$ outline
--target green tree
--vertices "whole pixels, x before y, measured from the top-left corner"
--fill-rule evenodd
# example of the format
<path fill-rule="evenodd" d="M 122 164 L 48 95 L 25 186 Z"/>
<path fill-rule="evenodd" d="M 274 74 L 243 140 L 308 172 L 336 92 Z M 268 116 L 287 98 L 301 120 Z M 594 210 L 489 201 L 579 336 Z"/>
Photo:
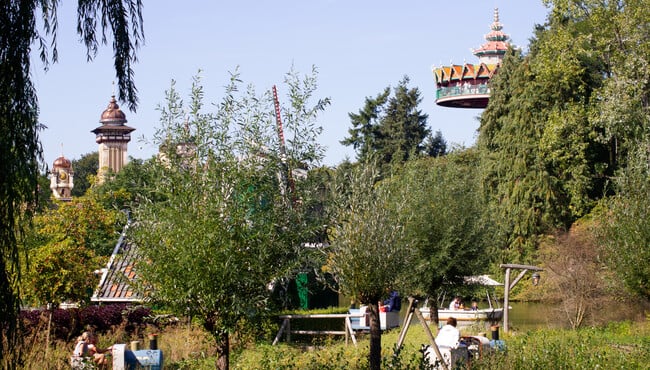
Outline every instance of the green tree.
<path fill-rule="evenodd" d="M 36 91 L 31 79 L 31 55 L 34 44 L 38 44 L 41 58 L 45 64 L 57 61 L 56 37 L 58 0 L 42 1 L 4 1 L 0 7 L 0 112 L 0 129 L 3 133 L 0 137 L 0 156 L 3 160 L 0 169 L 3 175 L 0 180 L 0 266 L 0 329 L 2 333 L 0 340 L 0 363 L 3 368 L 11 368 L 20 364 L 21 354 L 15 351 L 19 338 L 17 334 L 17 317 L 20 305 L 19 296 L 20 267 L 18 246 L 22 233 L 21 227 L 29 217 L 30 208 L 25 206 L 33 201 L 37 187 L 38 163 L 42 158 L 38 137 L 39 124 Z M 135 52 L 142 38 L 142 0 L 121 1 L 80 1 L 78 8 L 78 32 L 88 51 L 88 59 L 95 58 L 100 40 L 104 44 L 107 40 L 104 32 L 108 29 L 113 36 L 114 59 L 120 99 L 128 101 L 132 109 L 136 108 L 137 100 L 131 63 L 135 60 Z M 39 18 L 42 22 L 42 33 L 37 25 Z M 48 44 L 52 46 L 51 57 L 48 51 Z M 102 21 L 99 27 L 97 20 L 100 16 Z M 98 28 L 102 36 L 98 39 Z"/>
<path fill-rule="evenodd" d="M 617 274 L 631 292 L 646 299 L 650 299 L 650 266 L 646 263 L 639 263 L 650 259 L 650 187 L 648 180 L 650 173 L 648 166 L 650 159 L 649 144 L 647 140 L 644 145 L 640 145 L 638 149 L 631 152 L 627 168 L 621 171 L 620 175 L 616 178 L 617 194 L 606 201 L 602 217 L 604 236 L 603 241 L 607 249 L 608 264 Z"/>
<path fill-rule="evenodd" d="M 98 152 L 93 152 L 82 155 L 78 160 L 72 160 L 72 169 L 74 172 L 74 185 L 71 194 L 76 197 L 84 195 L 91 186 L 94 181 L 94 178 L 96 178 L 99 164 L 99 156 Z"/>
<path fill-rule="evenodd" d="M 23 290 L 25 302 L 35 306 L 40 306 L 51 303 L 55 308 L 62 302 L 74 302 L 87 303 L 93 288 L 98 283 L 93 273 L 94 269 L 101 266 L 92 250 L 82 245 L 76 244 L 74 240 L 69 238 L 58 241 L 51 240 L 46 244 L 32 251 L 29 266 L 25 271 L 25 277 L 23 283 Z"/>
<path fill-rule="evenodd" d="M 82 246 L 90 250 L 95 254 L 101 256 L 110 256 L 112 251 L 126 221 L 124 214 L 115 209 L 105 208 L 102 201 L 97 195 L 91 193 L 84 196 L 75 198 L 69 202 L 57 202 L 56 207 L 36 215 L 33 220 L 32 232 L 30 236 L 31 241 L 27 244 L 29 248 L 46 244 L 50 242 L 55 244 L 67 239 L 72 240 L 74 245 Z"/>
<path fill-rule="evenodd" d="M 346 180 L 336 185 L 334 200 L 336 212 L 329 234 L 330 238 L 330 245 L 327 251 L 328 258 L 325 270 L 333 275 L 343 293 L 367 305 L 370 315 L 370 346 L 369 361 L 371 369 L 379 369 L 381 364 L 381 334 L 378 302 L 383 300 L 391 290 L 398 290 L 398 277 L 406 267 L 410 251 L 408 243 L 404 239 L 405 233 L 403 225 L 397 221 L 396 211 L 401 209 L 405 214 L 409 211 L 400 207 L 391 208 L 388 203 L 404 201 L 404 197 L 376 184 L 380 173 L 374 164 L 362 163 L 344 176 Z"/>
<path fill-rule="evenodd" d="M 352 145 L 357 152 L 357 160 L 366 162 L 371 156 L 378 159 L 383 164 L 402 163 L 412 156 L 424 153 L 424 141 L 430 130 L 426 127 L 428 116 L 421 111 L 418 107 L 422 99 L 418 88 L 408 88 L 409 79 L 406 75 L 393 90 L 395 95 L 391 96 L 391 87 L 387 88 L 375 98 L 366 98 L 364 107 L 357 114 L 349 113 L 352 125 L 348 132 L 350 136 L 340 142 L 347 146 Z"/>
<path fill-rule="evenodd" d="M 526 57 L 516 50 L 509 50 L 497 75 L 491 82 L 492 93 L 489 104 L 481 118 L 478 143 L 483 159 L 482 171 L 493 214 L 500 216 L 499 242 L 504 248 L 503 260 L 526 262 L 534 258 L 539 235 L 557 229 L 567 229 L 573 221 L 589 212 L 597 199 L 603 195 L 609 157 L 608 148 L 597 140 L 599 128 L 589 122 L 589 107 L 594 90 L 600 86 L 602 65 L 583 50 L 580 34 L 566 34 L 557 32 L 553 25 L 547 30 L 539 27 L 530 47 L 531 51 Z"/>
<path fill-rule="evenodd" d="M 311 223 L 301 203 L 309 203 L 310 182 L 295 178 L 294 186 L 280 182 L 282 172 L 298 164 L 309 167 L 322 159 L 322 149 L 315 140 L 320 128 L 316 123 L 317 114 L 329 104 L 328 99 L 314 101 L 313 94 L 316 88 L 316 70 L 302 79 L 295 71 L 287 74 L 285 81 L 288 103 L 282 110 L 285 134 L 289 139 L 286 144 L 286 157 L 281 154 L 271 92 L 258 96 L 251 84 L 240 94 L 239 73 L 234 73 L 216 112 L 205 112 L 203 99 L 204 93 L 198 76 L 194 82 L 189 103 L 184 105 L 173 84 L 167 95 L 167 104 L 161 107 L 161 126 L 155 137 L 163 151 L 159 159 L 144 170 L 155 182 L 148 185 L 152 188 L 134 211 L 135 224 L 131 236 L 144 257 L 136 266 L 148 288 L 148 297 L 181 314 L 194 316 L 215 339 L 216 365 L 223 370 L 229 367 L 229 338 L 241 323 L 264 312 L 269 296 L 267 284 L 294 271 L 303 251 L 302 244 L 311 241 L 321 225 Z M 156 197 L 152 202 L 148 197 L 152 194 Z M 185 117 L 184 107 L 190 114 Z"/>
<path fill-rule="evenodd" d="M 436 299 L 443 286 L 447 289 L 463 281 L 464 276 L 477 274 L 486 270 L 488 266 L 492 249 L 491 230 L 492 223 L 489 218 L 484 217 L 485 206 L 481 188 L 478 168 L 480 163 L 478 154 L 475 148 L 451 153 L 443 157 L 418 159 L 407 162 L 400 172 L 387 181 L 397 202 L 388 202 L 401 218 L 398 223 L 404 227 L 407 245 L 401 247 L 410 249 L 409 264 L 401 278 L 406 289 L 411 295 L 435 298 L 429 300 L 434 306 L 432 312 L 437 314 Z"/>
<path fill-rule="evenodd" d="M 426 139 L 424 146 L 424 150 L 426 154 L 431 157 L 435 157 L 442 156 L 447 154 L 447 143 L 442 134 L 440 130 L 436 130 L 435 136 L 429 132 Z"/>
<path fill-rule="evenodd" d="M 152 177 L 155 173 L 147 169 L 154 164 L 155 159 L 146 160 L 131 158 L 128 164 L 117 173 L 108 174 L 108 179 L 93 190 L 97 193 L 99 199 L 103 201 L 104 207 L 121 210 L 131 210 L 135 207 L 142 201 L 146 199 L 160 201 L 155 194 L 148 193 L 151 189 L 151 185 L 160 179 Z"/>

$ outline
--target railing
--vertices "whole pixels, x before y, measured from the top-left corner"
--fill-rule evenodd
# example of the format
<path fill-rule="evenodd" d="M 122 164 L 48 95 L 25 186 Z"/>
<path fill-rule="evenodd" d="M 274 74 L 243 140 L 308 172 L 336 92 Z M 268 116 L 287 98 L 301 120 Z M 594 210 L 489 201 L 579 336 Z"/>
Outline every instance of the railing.
<path fill-rule="evenodd" d="M 466 84 L 464 85 L 460 85 L 445 87 L 439 87 L 436 92 L 436 99 L 441 99 L 441 98 L 457 96 L 470 95 L 485 95 L 490 93 L 490 90 L 487 84 L 475 85 Z"/>
<path fill-rule="evenodd" d="M 291 334 L 312 335 L 345 335 L 346 346 L 350 337 L 354 345 L 356 346 L 357 342 L 351 322 L 350 318 L 358 318 L 364 315 L 350 314 L 305 314 L 303 315 L 282 315 L 278 317 L 284 320 L 272 344 L 276 345 L 279 341 L 283 333 L 285 333 L 287 342 L 290 342 L 291 338 Z M 321 330 L 291 330 L 290 325 L 290 319 L 331 319 L 333 318 L 340 318 L 344 319 L 345 327 L 345 331 Z"/>

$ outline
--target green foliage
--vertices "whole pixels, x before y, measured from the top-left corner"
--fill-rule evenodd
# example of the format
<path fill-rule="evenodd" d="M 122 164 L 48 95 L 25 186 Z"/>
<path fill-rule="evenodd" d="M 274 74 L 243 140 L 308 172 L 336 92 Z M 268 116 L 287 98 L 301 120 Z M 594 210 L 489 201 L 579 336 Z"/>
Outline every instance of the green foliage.
<path fill-rule="evenodd" d="M 424 149 L 427 156 L 434 157 L 442 156 L 447 154 L 447 143 L 442 134 L 440 130 L 437 130 L 434 135 L 429 132 L 426 138 Z"/>
<path fill-rule="evenodd" d="M 417 108 L 422 99 L 418 88 L 408 88 L 409 79 L 406 75 L 398 84 L 394 91 L 394 96 L 391 96 L 391 88 L 388 87 L 374 99 L 367 97 L 365 101 L 365 105 L 357 114 L 349 113 L 352 125 L 348 132 L 350 136 L 340 142 L 345 145 L 352 145 L 357 153 L 357 159 L 362 162 L 367 161 L 372 157 L 379 161 L 382 166 L 392 164 L 400 164 L 412 157 L 425 153 L 424 141 L 430 133 L 426 125 L 428 116 Z M 432 143 L 426 149 L 426 153 L 439 151 L 440 142 L 436 143 L 431 137 Z"/>
<path fill-rule="evenodd" d="M 311 241 L 321 226 L 311 222 L 300 202 L 309 203 L 313 183 L 296 180 L 293 185 L 278 178 L 290 178 L 286 171 L 299 166 L 312 166 L 322 159 L 322 150 L 314 140 L 320 129 L 316 124 L 316 116 L 330 101 L 326 99 L 312 103 L 316 84 L 314 69 L 312 75 L 302 78 L 295 72 L 288 73 L 285 80 L 289 105 L 282 109 L 286 142 L 286 157 L 281 157 L 271 92 L 258 96 L 251 84 L 242 91 L 238 73 L 234 73 L 221 101 L 214 112 L 206 112 L 203 89 L 198 76 L 194 80 L 189 103 L 185 105 L 173 85 L 167 92 L 167 104 L 160 107 L 161 127 L 156 133 L 155 142 L 161 146 L 161 156 L 143 168 L 143 178 L 158 180 L 146 184 L 134 213 L 135 224 L 131 236 L 144 256 L 136 266 L 147 288 L 146 296 L 181 315 L 192 315 L 215 338 L 219 366 L 226 366 L 228 354 L 228 335 L 236 331 L 241 321 L 265 312 L 269 296 L 268 284 L 275 279 L 288 276 L 299 267 L 304 248 L 301 244 Z"/>
<path fill-rule="evenodd" d="M 92 152 L 81 156 L 78 160 L 72 160 L 72 169 L 74 172 L 74 186 L 71 193 L 73 197 L 83 196 L 93 183 L 97 175 L 99 163 L 99 152 Z"/>
<path fill-rule="evenodd" d="M 89 298 L 96 281 L 92 268 L 93 265 L 99 267 L 100 263 L 96 260 L 93 251 L 76 244 L 70 239 L 65 239 L 59 242 L 50 242 L 31 252 L 29 267 L 26 271 L 23 281 L 25 298 L 25 302 L 32 304 L 39 304 L 52 303 L 55 307 L 61 302 L 88 302 Z"/>
<path fill-rule="evenodd" d="M 86 302 L 89 297 L 87 290 L 92 290 L 97 281 L 91 272 L 99 267 L 112 251 L 125 222 L 125 215 L 116 210 L 105 209 L 95 195 L 91 191 L 87 195 L 75 198 L 69 202 L 57 202 L 54 208 L 47 209 L 35 216 L 24 245 L 30 257 L 25 260 L 25 278 L 22 282 L 23 298 L 32 305 L 39 305 L 68 301 L 75 302 Z M 94 257 L 104 256 L 103 260 Z"/>
<path fill-rule="evenodd" d="M 650 265 L 638 261 L 647 261 L 650 257 L 650 186 L 648 182 L 650 171 L 648 167 L 650 156 L 647 145 L 640 145 L 638 150 L 631 153 L 627 166 L 616 179 L 617 195 L 608 199 L 606 204 L 607 210 L 603 215 L 603 221 L 604 243 L 607 249 L 608 265 L 618 274 L 630 291 L 646 299 L 650 298 Z"/>
<path fill-rule="evenodd" d="M 157 201 L 162 201 L 156 194 L 149 193 L 153 185 L 158 179 L 154 177 L 157 173 L 148 169 L 155 164 L 153 164 L 154 159 L 146 160 L 131 158 L 128 164 L 115 174 L 107 174 L 107 180 L 100 185 L 96 186 L 94 190 L 100 200 L 105 208 L 120 210 L 131 210 L 146 199 Z"/>
<path fill-rule="evenodd" d="M 405 234 L 403 224 L 399 223 L 394 208 L 390 208 L 390 202 L 400 203 L 404 201 L 403 196 L 377 185 L 378 169 L 371 164 L 362 164 L 348 173 L 343 182 L 337 184 L 335 188 L 334 202 L 336 209 L 336 215 L 329 233 L 330 241 L 326 271 L 332 273 L 344 294 L 355 298 L 362 303 L 375 303 L 386 296 L 388 291 L 396 288 L 396 279 L 407 263 L 407 257 L 410 253 L 409 246 L 404 238 Z"/>
<path fill-rule="evenodd" d="M 475 149 L 450 153 L 444 157 L 419 159 L 407 162 L 405 167 L 396 175 L 386 182 L 395 195 L 391 198 L 390 207 L 402 218 L 397 222 L 404 226 L 408 246 L 399 246 L 403 248 L 410 248 L 409 263 L 406 272 L 400 275 L 402 281 L 408 288 L 408 294 L 435 297 L 443 283 L 452 284 L 461 281 L 463 276 L 482 273 L 490 261 L 490 251 L 492 247 L 489 236 L 490 226 L 492 221 L 483 217 L 484 205 L 478 175 L 479 158 Z"/>
<path fill-rule="evenodd" d="M 29 218 L 30 205 L 34 199 L 37 186 L 38 162 L 43 159 L 37 131 L 44 127 L 38 123 L 38 107 L 35 88 L 31 80 L 31 59 L 34 43 L 38 44 L 41 59 L 47 67 L 50 60 L 47 49 L 48 44 L 52 46 L 51 61 L 56 62 L 58 58 L 56 44 L 58 0 L 43 1 L 4 1 L 0 7 L 0 38 L 2 42 L 0 49 L 0 127 L 2 133 L 0 140 L 1 173 L 0 182 L 0 274 L 0 326 L 2 330 L 0 341 L 0 367 L 16 367 L 20 362 L 20 352 L 12 353 L 17 342 L 17 313 L 19 309 L 19 284 L 21 276 L 18 245 L 22 232 L 21 228 Z M 122 1 L 80 1 L 78 8 L 78 32 L 88 51 L 88 59 L 92 59 L 98 51 L 98 34 L 102 35 L 101 42 L 106 43 L 108 38 L 104 31 L 110 30 L 109 35 L 113 35 L 114 60 L 120 98 L 129 102 L 131 108 L 135 109 L 137 100 L 131 64 L 135 59 L 135 52 L 142 38 L 142 0 Z M 53 38 L 47 41 L 39 31 L 36 23 L 40 17 L 45 35 Z"/>
<path fill-rule="evenodd" d="M 538 29 L 537 38 L 532 41 L 530 54 L 523 56 L 517 51 L 509 51 L 498 74 L 491 83 L 492 94 L 488 107 L 482 116 L 478 145 L 483 157 L 482 171 L 492 213 L 500 220 L 499 243 L 504 249 L 503 260 L 525 262 L 533 259 L 539 235 L 560 228 L 566 228 L 579 217 L 589 212 L 595 200 L 603 195 L 603 169 L 607 169 L 609 157 L 608 148 L 597 141 L 599 127 L 589 124 L 588 113 L 591 94 L 600 84 L 600 65 L 574 45 L 579 39 L 552 29 L 546 30 Z"/>
<path fill-rule="evenodd" d="M 334 204 L 336 209 L 333 224 L 329 231 L 330 245 L 327 249 L 327 263 L 324 269 L 334 277 L 343 293 L 369 306 L 371 340 L 369 358 L 370 369 L 378 369 L 380 365 L 381 334 L 379 327 L 378 301 L 383 300 L 391 290 L 397 290 L 398 275 L 408 266 L 408 257 L 411 252 L 409 244 L 405 238 L 404 226 L 396 213 L 404 209 L 399 206 L 392 208 L 390 202 L 394 204 L 404 204 L 404 196 L 388 188 L 376 185 L 379 174 L 377 167 L 372 163 L 362 163 L 347 174 L 344 181 L 335 186 Z"/>
<path fill-rule="evenodd" d="M 506 369 L 516 369 L 527 368 L 534 364 L 535 368 L 572 369 L 616 368 L 635 369 L 645 369 L 650 359 L 650 351 L 647 345 L 647 340 L 649 336 L 647 323 L 627 323 L 616 323 L 604 328 L 588 328 L 575 331 L 559 330 L 538 330 L 507 338 L 507 351 L 488 356 L 473 363 L 473 367 L 477 368 Z"/>
<path fill-rule="evenodd" d="M 47 210 L 35 216 L 33 221 L 33 225 L 27 245 L 28 249 L 37 248 L 50 242 L 55 243 L 69 239 L 73 245 L 84 247 L 99 256 L 110 256 L 116 241 L 126 221 L 125 215 L 117 210 L 103 207 L 101 198 L 93 193 L 84 196 L 75 198 L 69 202 L 57 202 L 56 207 Z"/>

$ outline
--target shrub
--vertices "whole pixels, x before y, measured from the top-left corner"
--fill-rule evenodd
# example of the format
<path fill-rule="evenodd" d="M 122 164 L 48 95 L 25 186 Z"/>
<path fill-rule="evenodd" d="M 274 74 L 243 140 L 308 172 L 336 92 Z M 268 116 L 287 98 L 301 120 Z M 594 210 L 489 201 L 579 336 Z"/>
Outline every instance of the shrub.
<path fill-rule="evenodd" d="M 53 339 L 71 340 L 86 330 L 92 330 L 100 333 L 104 333 L 114 327 L 123 326 L 127 332 L 133 332 L 144 326 L 151 315 L 151 309 L 143 306 L 135 306 L 124 304 L 112 304 L 114 305 L 90 306 L 82 308 L 58 309 L 51 310 L 52 317 L 51 332 Z M 46 330 L 50 311 L 43 309 L 25 310 L 20 313 L 26 335 L 32 335 L 37 331 Z"/>

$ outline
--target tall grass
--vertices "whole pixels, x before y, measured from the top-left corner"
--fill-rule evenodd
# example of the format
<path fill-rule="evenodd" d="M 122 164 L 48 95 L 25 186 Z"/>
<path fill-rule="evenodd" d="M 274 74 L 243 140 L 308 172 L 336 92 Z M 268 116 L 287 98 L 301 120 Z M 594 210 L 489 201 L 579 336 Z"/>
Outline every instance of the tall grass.
<path fill-rule="evenodd" d="M 481 359 L 473 363 L 473 368 L 480 369 L 526 369 L 530 368 L 541 369 L 648 369 L 650 365 L 650 325 L 648 321 L 642 323 L 626 322 L 610 324 L 606 327 L 575 330 L 550 329 L 533 331 L 509 337 L 507 341 L 507 350 Z"/>
<path fill-rule="evenodd" d="M 576 330 L 548 329 L 525 332 L 500 333 L 507 345 L 507 349 L 471 362 L 470 369 L 647 369 L 650 362 L 650 320 L 640 322 L 629 322 L 613 323 L 606 326 Z M 231 354 L 231 369 L 368 369 L 368 336 L 358 335 L 358 346 L 346 345 L 341 336 L 331 337 L 324 336 L 308 342 L 269 345 L 275 335 L 267 329 L 267 338 L 247 338 L 247 343 L 240 338 Z M 202 330 L 194 326 L 180 325 L 168 327 L 158 334 L 158 346 L 164 353 L 165 369 L 184 369 L 191 370 L 214 369 L 213 338 Z M 409 330 L 402 350 L 397 357 L 392 354 L 400 330 L 392 330 L 382 334 L 382 369 L 423 369 L 421 347 L 429 342 L 421 326 L 413 325 Z M 69 359 L 75 343 L 59 340 L 45 346 L 45 331 L 25 340 L 26 370 L 69 369 Z M 143 349 L 148 343 L 144 334 L 129 334 L 119 327 L 99 335 L 99 347 L 106 347 L 116 343 L 128 343 L 134 340 L 141 340 Z M 475 334 L 479 328 L 462 328 L 462 335 Z"/>

